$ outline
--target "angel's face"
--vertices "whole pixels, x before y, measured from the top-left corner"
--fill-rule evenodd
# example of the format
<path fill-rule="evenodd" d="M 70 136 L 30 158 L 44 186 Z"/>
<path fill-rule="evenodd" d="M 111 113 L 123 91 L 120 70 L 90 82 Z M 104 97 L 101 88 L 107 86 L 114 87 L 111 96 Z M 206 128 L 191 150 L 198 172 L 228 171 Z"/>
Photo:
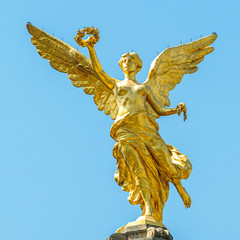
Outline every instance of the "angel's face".
<path fill-rule="evenodd" d="M 141 70 L 142 66 L 142 62 L 137 53 L 131 52 L 132 53 L 127 53 L 123 54 L 121 60 L 120 58 L 119 64 L 121 68 L 125 74 L 134 73 L 136 74 Z"/>
<path fill-rule="evenodd" d="M 122 65 L 122 69 L 124 73 L 130 73 L 135 72 L 137 71 L 137 67 L 135 59 L 130 55 L 127 55 L 127 56 L 123 58 Z"/>

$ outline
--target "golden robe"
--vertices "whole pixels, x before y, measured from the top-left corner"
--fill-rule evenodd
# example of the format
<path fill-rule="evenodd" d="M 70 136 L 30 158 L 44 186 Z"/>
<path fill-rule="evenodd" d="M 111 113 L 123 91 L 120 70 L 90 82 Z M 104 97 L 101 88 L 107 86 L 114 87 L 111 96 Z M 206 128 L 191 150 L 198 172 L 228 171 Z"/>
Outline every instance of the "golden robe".
<path fill-rule="evenodd" d="M 117 119 L 112 125 L 110 135 L 116 142 L 116 143 L 113 149 L 113 155 L 117 162 L 117 170 L 114 177 L 116 181 L 122 188 L 122 190 L 129 192 L 128 200 L 132 205 L 140 204 L 144 214 L 144 203 L 142 195 L 142 192 L 146 191 L 150 193 L 151 197 L 151 203 L 154 211 L 153 216 L 156 221 L 162 222 L 162 213 L 164 205 L 168 198 L 169 190 L 169 181 L 172 181 L 171 177 L 177 177 L 183 179 L 188 178 L 191 172 L 192 167 L 188 158 L 171 145 L 167 145 L 158 133 L 159 127 L 156 121 L 145 111 L 140 109 L 126 114 Z M 177 170 L 177 176 L 172 176 L 166 171 L 168 170 L 167 165 L 170 160 Z"/>

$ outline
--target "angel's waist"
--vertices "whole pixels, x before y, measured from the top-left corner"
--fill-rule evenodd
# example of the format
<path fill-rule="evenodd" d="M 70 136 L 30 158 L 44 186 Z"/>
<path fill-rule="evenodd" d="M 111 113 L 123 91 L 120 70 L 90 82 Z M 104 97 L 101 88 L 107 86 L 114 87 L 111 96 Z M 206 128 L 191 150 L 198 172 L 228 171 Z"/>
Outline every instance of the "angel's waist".
<path fill-rule="evenodd" d="M 157 123 L 153 118 L 154 117 L 150 116 L 146 110 L 139 109 L 131 112 L 129 112 L 116 119 L 111 128 L 111 129 L 110 133 L 112 138 L 115 139 L 117 135 L 121 132 L 131 133 L 130 132 L 137 134 L 141 132 L 147 132 L 158 133 L 159 127 Z"/>

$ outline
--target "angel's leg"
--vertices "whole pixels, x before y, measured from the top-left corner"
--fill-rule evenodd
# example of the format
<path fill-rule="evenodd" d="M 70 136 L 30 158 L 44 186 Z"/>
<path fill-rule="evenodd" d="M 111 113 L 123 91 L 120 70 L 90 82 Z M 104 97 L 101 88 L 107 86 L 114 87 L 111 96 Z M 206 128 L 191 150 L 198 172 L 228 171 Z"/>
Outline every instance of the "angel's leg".
<path fill-rule="evenodd" d="M 145 214 L 143 215 L 148 216 L 152 216 L 153 213 L 153 209 L 151 204 L 151 200 L 150 193 L 145 191 L 142 191 L 142 195 L 145 203 Z"/>
<path fill-rule="evenodd" d="M 183 201 L 186 208 L 189 208 L 191 205 L 191 198 L 184 187 L 182 186 L 181 181 L 180 179 L 176 179 L 171 183 L 173 183 L 181 197 Z"/>
<path fill-rule="evenodd" d="M 156 139 L 155 145 L 153 149 L 154 150 L 150 150 L 152 155 L 153 155 L 155 160 L 159 167 L 161 173 L 162 173 L 167 176 L 168 180 L 177 179 L 175 178 L 180 178 L 178 171 L 178 170 L 172 162 L 171 162 L 168 148 L 164 141 L 163 140 L 161 141 L 158 139 Z"/>
<path fill-rule="evenodd" d="M 182 186 L 181 181 L 181 176 L 178 172 L 178 170 L 170 160 L 169 151 L 166 145 L 163 141 L 162 143 L 158 143 L 158 145 L 156 149 L 157 151 L 152 153 L 157 161 L 161 172 L 169 178 L 169 182 L 170 181 L 173 183 L 181 197 L 183 201 L 186 208 L 190 207 L 191 205 L 191 199 L 184 187 Z"/>
<path fill-rule="evenodd" d="M 152 216 L 153 212 L 153 208 L 151 203 L 151 199 L 150 188 L 146 171 L 142 163 L 141 162 L 141 157 L 137 150 L 130 145 L 126 144 L 124 144 L 121 148 L 123 156 L 131 172 L 134 176 L 135 183 L 137 186 L 140 192 L 144 202 L 145 207 L 144 211 L 145 215 L 147 215 Z"/>

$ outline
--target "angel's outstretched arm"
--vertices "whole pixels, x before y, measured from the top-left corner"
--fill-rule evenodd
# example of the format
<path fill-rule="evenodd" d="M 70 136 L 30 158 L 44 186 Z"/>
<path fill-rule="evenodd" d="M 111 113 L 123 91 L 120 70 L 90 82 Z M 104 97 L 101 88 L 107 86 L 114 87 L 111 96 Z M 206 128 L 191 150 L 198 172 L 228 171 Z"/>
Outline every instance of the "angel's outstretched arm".
<path fill-rule="evenodd" d="M 184 114 L 184 122 L 187 118 L 187 114 L 186 113 L 187 109 L 184 103 L 179 103 L 176 108 L 167 108 L 163 106 L 162 105 L 156 98 L 153 93 L 149 87 L 147 87 L 147 100 L 150 105 L 156 113 L 160 116 L 166 116 L 170 115 L 177 114 L 180 116 L 181 112 L 185 113 Z"/>
<path fill-rule="evenodd" d="M 160 103 L 156 98 L 149 87 L 147 89 L 147 100 L 148 102 L 156 113 L 160 116 L 165 116 L 175 114 L 178 112 L 177 109 L 178 108 L 167 108 L 163 106 Z"/>
<path fill-rule="evenodd" d="M 116 81 L 116 80 L 112 78 L 103 70 L 99 61 L 96 54 L 95 50 L 94 45 L 92 46 L 88 46 L 89 54 L 93 69 L 94 69 L 100 79 L 108 88 L 112 90 Z"/>

